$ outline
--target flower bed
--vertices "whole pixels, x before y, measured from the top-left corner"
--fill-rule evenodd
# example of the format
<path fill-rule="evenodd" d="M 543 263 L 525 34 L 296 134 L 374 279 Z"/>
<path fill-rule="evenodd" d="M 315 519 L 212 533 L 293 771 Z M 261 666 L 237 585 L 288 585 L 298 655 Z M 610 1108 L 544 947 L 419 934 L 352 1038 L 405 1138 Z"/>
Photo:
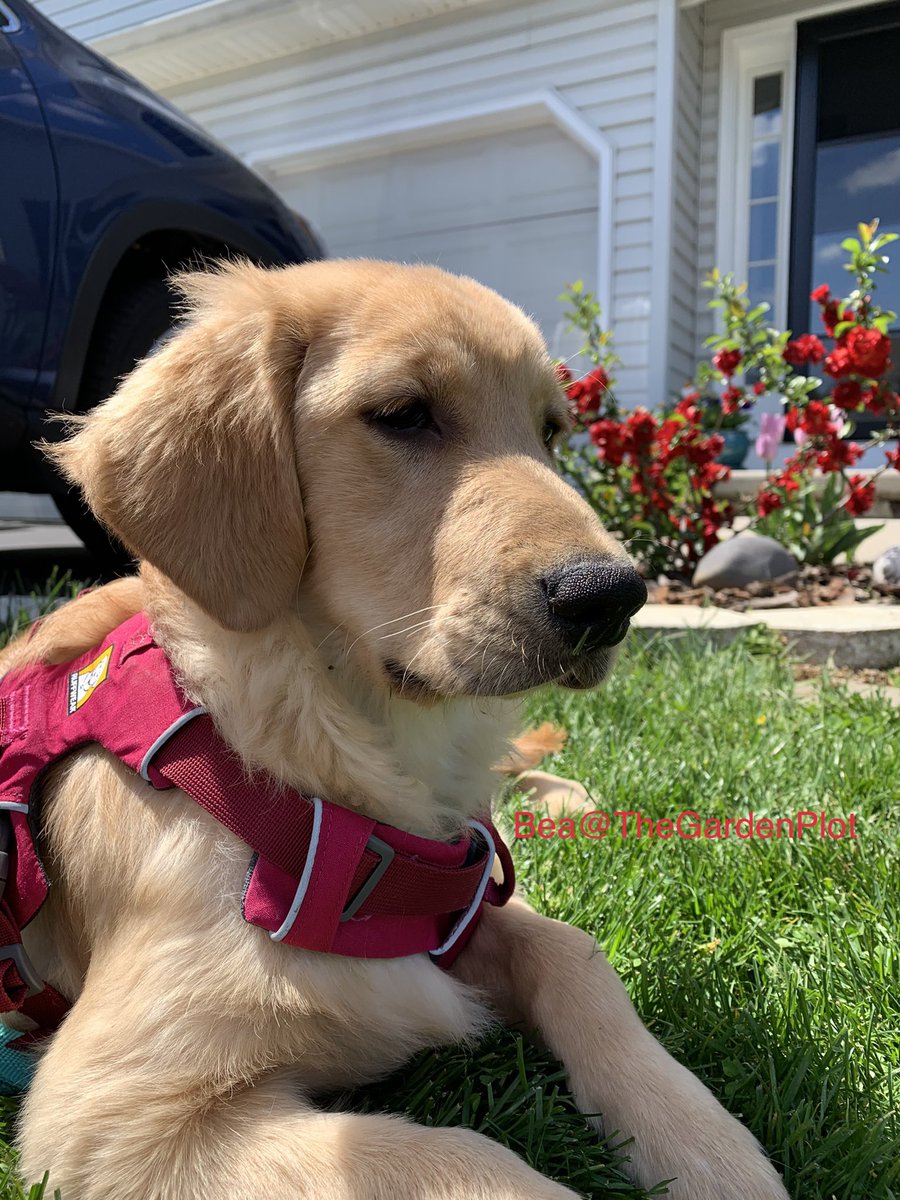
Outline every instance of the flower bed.
<path fill-rule="evenodd" d="M 778 397 L 782 410 L 763 414 L 756 449 L 769 466 L 756 498 L 750 529 L 776 539 L 807 567 L 830 567 L 840 555 L 852 559 L 861 542 L 879 527 L 860 528 L 854 521 L 872 508 L 878 475 L 890 467 L 900 467 L 900 450 L 887 444 L 900 433 L 900 399 L 890 383 L 890 328 L 896 315 L 880 308 L 874 300 L 876 277 L 889 263 L 882 251 L 898 235 L 879 232 L 876 220 L 842 243 L 854 285 L 847 298 L 834 297 L 824 285 L 811 294 L 819 306 L 826 343 L 814 334 L 790 335 L 767 324 L 768 305 L 751 305 L 744 285 L 714 271 L 707 281 L 723 329 L 707 342 L 711 358 L 699 364 L 693 385 L 672 402 L 625 412 L 616 400 L 613 376 L 618 362 L 595 300 L 578 282 L 564 294 L 571 326 L 583 332 L 591 371 L 575 380 L 563 362 L 558 369 L 572 406 L 573 435 L 559 451 L 562 468 L 611 529 L 621 536 L 647 577 L 689 581 L 698 560 L 733 529 L 739 514 L 730 502 L 715 495 L 715 487 L 730 478 L 730 468 L 719 461 L 724 445 L 723 431 L 740 428 L 761 396 Z M 883 418 L 885 428 L 863 445 L 853 440 L 854 418 L 866 414 Z M 854 470 L 865 449 L 884 446 L 884 464 L 871 476 Z M 796 450 L 781 468 L 772 465 L 785 430 L 793 434 Z M 831 389 L 809 371 L 820 364 Z"/>
<path fill-rule="evenodd" d="M 656 582 L 648 585 L 649 602 L 682 605 L 712 605 L 737 611 L 749 611 L 788 607 L 805 608 L 820 606 L 887 605 L 900 604 L 900 596 L 874 584 L 871 567 L 846 564 L 827 567 L 803 566 L 795 579 L 761 581 L 742 588 L 724 588 L 715 590 L 709 587 L 695 587 L 683 580 L 662 577 Z"/>

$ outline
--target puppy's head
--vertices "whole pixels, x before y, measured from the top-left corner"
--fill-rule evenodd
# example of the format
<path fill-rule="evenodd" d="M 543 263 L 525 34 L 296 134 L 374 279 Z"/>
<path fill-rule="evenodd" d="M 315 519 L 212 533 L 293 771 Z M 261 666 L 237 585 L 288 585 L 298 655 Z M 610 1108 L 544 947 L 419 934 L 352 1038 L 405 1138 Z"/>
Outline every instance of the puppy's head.
<path fill-rule="evenodd" d="M 266 272 L 244 265 L 182 278 L 191 318 L 173 339 L 127 378 L 113 397 L 88 416 L 77 435 L 49 451 L 65 474 L 82 488 L 90 507 L 139 557 L 150 562 L 227 629 L 258 629 L 299 606 L 336 630 L 370 679 L 422 700 L 455 695 L 517 693 L 551 680 L 582 688 L 600 681 L 646 590 L 622 550 L 553 467 L 553 448 L 566 424 L 566 402 L 537 329 L 520 311 L 477 283 L 430 268 L 338 261 Z"/>

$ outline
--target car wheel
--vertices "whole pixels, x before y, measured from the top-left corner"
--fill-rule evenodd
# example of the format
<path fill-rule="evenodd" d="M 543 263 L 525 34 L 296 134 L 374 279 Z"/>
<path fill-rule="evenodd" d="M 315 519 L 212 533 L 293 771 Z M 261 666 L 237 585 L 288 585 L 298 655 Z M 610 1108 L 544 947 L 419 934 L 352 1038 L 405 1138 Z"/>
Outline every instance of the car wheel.
<path fill-rule="evenodd" d="M 162 279 L 150 278 L 137 283 L 105 305 L 92 341 L 79 395 L 78 412 L 86 412 L 112 394 L 121 378 L 128 374 L 137 362 L 152 352 L 172 329 L 175 319 L 174 298 Z M 64 520 L 82 541 L 95 560 L 102 576 L 114 576 L 128 571 L 132 563 L 131 555 L 119 541 L 110 535 L 88 510 L 77 487 L 67 487 L 61 480 L 59 489 L 53 493 L 54 502 Z"/>

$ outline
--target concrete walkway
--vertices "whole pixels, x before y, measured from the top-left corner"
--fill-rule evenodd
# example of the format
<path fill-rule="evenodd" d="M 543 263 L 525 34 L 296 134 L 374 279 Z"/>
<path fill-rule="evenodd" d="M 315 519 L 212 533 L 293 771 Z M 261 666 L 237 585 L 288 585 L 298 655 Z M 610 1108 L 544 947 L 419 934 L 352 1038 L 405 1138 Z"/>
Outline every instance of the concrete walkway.
<path fill-rule="evenodd" d="M 718 645 L 726 645 L 743 631 L 755 625 L 764 625 L 782 634 L 794 653 L 813 663 L 831 662 L 840 667 L 890 670 L 900 665 L 900 605 L 880 605 L 824 606 L 812 608 L 781 608 L 743 612 L 701 606 L 647 604 L 633 619 L 633 627 L 672 636 L 698 635 L 708 637 Z"/>

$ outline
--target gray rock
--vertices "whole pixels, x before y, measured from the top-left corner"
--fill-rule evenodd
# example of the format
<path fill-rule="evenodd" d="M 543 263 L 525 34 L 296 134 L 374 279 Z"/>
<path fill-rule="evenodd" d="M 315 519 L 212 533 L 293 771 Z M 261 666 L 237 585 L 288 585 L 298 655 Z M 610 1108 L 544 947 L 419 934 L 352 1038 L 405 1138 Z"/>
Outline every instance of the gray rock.
<path fill-rule="evenodd" d="M 887 590 L 900 592 L 900 545 L 889 548 L 874 561 L 872 569 L 874 582 Z"/>
<path fill-rule="evenodd" d="M 693 578 L 694 587 L 707 586 L 712 588 L 743 587 L 751 583 L 777 579 L 787 583 L 793 582 L 798 573 L 798 563 L 782 545 L 772 538 L 747 533 L 722 541 L 703 556 L 696 566 Z"/>

